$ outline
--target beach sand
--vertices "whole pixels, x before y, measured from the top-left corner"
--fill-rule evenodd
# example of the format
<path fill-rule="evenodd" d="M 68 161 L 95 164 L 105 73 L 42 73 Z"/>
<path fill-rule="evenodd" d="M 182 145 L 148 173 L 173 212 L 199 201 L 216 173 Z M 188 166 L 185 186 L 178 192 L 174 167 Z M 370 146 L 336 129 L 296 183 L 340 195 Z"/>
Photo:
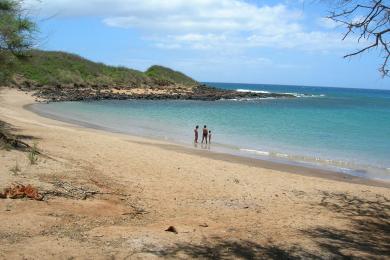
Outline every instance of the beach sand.
<path fill-rule="evenodd" d="M 383 258 L 390 257 L 390 183 L 370 181 L 323 171 L 283 165 L 180 147 L 174 144 L 87 128 L 45 118 L 26 110 L 24 106 L 36 102 L 31 95 L 15 90 L 3 88 L 0 92 L 0 119 L 15 127 L 18 134 L 30 136 L 26 141 L 31 144 L 35 142 L 42 153 L 35 165 L 30 165 L 25 152 L 0 150 L 0 190 L 14 183 L 32 184 L 45 194 L 44 201 L 0 199 L 0 257 L 6 259 L 116 259 L 193 258 L 240 258 L 244 259 L 267 258 L 328 258 L 349 256 Z M 22 170 L 15 175 L 11 170 L 17 163 Z M 170 226 L 174 227 L 177 233 L 165 231 Z"/>

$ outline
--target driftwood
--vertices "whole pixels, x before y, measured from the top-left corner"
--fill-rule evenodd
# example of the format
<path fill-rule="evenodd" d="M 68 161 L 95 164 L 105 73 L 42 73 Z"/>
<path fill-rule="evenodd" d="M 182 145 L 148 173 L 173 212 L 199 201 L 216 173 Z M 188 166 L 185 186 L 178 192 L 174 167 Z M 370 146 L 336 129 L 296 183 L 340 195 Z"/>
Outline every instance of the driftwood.
<path fill-rule="evenodd" d="M 25 186 L 21 184 L 14 184 L 10 186 L 12 187 L 5 188 L 3 193 L 0 193 L 0 198 L 8 198 L 15 199 L 27 197 L 34 200 L 39 200 L 39 201 L 43 199 L 43 196 L 39 193 L 37 188 L 34 187 L 29 184 Z"/>

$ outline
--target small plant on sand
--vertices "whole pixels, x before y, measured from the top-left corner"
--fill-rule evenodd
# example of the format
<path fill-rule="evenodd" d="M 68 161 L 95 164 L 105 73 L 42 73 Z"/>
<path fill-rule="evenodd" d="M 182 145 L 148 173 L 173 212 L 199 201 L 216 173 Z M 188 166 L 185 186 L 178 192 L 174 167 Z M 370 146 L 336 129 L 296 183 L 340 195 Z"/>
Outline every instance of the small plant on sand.
<path fill-rule="evenodd" d="M 38 144 L 34 143 L 30 150 L 28 154 L 28 158 L 30 162 L 31 165 L 33 165 L 37 163 L 39 151 L 38 150 L 37 145 Z"/>
<path fill-rule="evenodd" d="M 13 166 L 10 170 L 14 175 L 18 174 L 21 170 L 19 166 L 18 161 L 16 161 L 15 166 Z"/>

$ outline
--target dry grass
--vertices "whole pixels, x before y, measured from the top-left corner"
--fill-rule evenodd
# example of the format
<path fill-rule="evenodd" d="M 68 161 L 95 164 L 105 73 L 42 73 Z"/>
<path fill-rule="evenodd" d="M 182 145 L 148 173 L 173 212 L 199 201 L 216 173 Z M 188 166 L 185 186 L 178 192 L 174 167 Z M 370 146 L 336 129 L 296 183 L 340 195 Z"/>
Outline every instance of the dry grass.
<path fill-rule="evenodd" d="M 18 161 L 16 161 L 15 166 L 13 166 L 10 170 L 12 173 L 16 175 L 17 174 L 21 171 L 21 170 L 19 166 Z"/>
<path fill-rule="evenodd" d="M 30 150 L 31 151 L 29 151 L 27 156 L 31 165 L 33 165 L 37 163 L 38 159 L 39 151 L 37 145 L 37 143 L 34 143 Z"/>

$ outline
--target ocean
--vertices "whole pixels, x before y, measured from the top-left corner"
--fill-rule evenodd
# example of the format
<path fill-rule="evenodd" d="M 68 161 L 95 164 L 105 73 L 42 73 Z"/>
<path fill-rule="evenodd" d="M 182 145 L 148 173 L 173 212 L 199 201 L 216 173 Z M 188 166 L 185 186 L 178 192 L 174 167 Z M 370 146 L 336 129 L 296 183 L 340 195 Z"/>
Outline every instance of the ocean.
<path fill-rule="evenodd" d="M 64 102 L 33 105 L 32 109 L 37 112 L 58 119 L 105 129 L 111 131 L 165 140 L 200 149 L 229 153 L 242 156 L 332 170 L 356 176 L 373 179 L 390 180 L 390 90 L 355 89 L 299 86 L 221 83 L 205 83 L 211 86 L 242 91 L 252 91 L 286 93 L 293 93 L 298 98 L 290 99 L 256 99 L 209 101 L 154 101 L 142 100 L 75 102 Z M 196 124 L 201 128 L 205 125 L 212 131 L 212 145 L 199 145 L 195 147 L 193 143 L 193 130 Z"/>

